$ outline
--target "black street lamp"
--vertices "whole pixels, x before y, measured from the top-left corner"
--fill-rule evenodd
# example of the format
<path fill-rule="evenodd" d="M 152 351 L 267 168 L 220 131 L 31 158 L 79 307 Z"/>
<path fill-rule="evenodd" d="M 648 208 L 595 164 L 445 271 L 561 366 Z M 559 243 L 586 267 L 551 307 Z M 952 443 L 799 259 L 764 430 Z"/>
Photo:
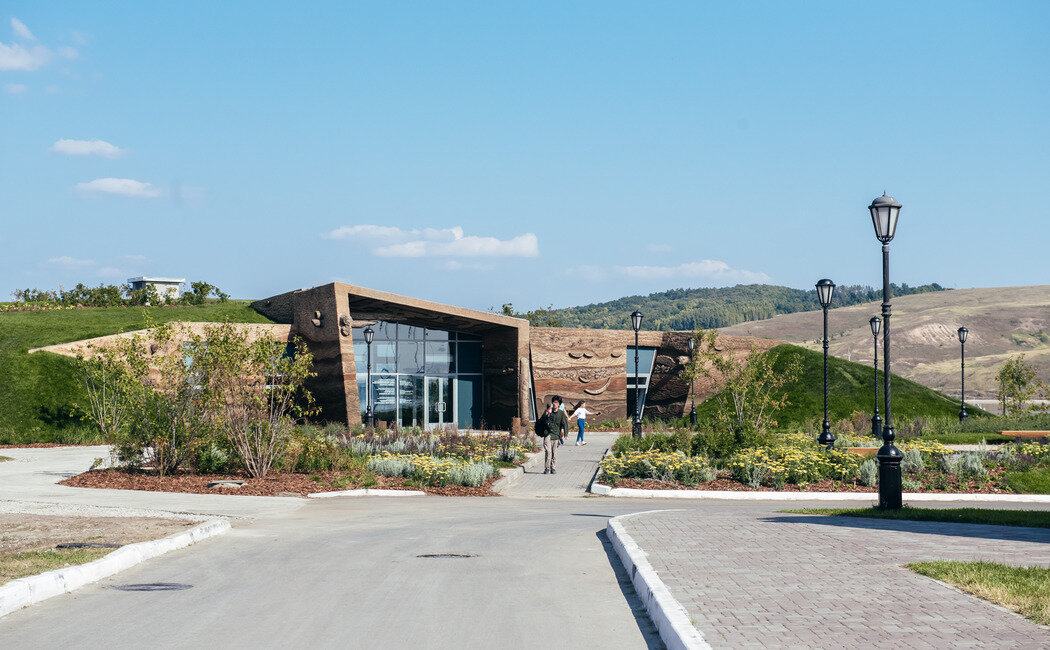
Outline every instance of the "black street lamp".
<path fill-rule="evenodd" d="M 695 428 L 697 421 L 697 415 L 695 407 L 695 395 L 694 386 L 695 382 L 693 377 L 690 377 L 690 395 L 691 405 L 690 420 L 691 426 Z M 690 337 L 688 344 L 690 355 L 691 366 L 695 361 L 695 352 L 696 342 L 695 338 Z"/>
<path fill-rule="evenodd" d="M 966 420 L 968 416 L 965 403 L 965 344 L 969 330 L 965 327 L 960 327 L 957 331 L 958 336 L 961 346 L 961 409 L 959 415 L 960 423 Z"/>
<path fill-rule="evenodd" d="M 367 346 L 367 383 L 366 387 L 367 395 L 367 424 L 369 428 L 374 428 L 372 387 L 371 376 L 372 365 L 371 358 L 371 347 L 374 336 L 373 330 L 370 326 L 365 328 L 363 333 Z"/>
<path fill-rule="evenodd" d="M 631 320 L 635 335 L 635 352 L 634 356 L 635 364 L 635 379 L 634 383 L 636 395 L 636 399 L 632 432 L 634 437 L 640 438 L 642 434 L 642 397 L 639 382 L 639 332 L 643 317 L 642 313 L 636 310 L 631 315 Z"/>
<path fill-rule="evenodd" d="M 882 320 L 877 316 L 874 316 L 868 321 L 873 335 L 874 347 L 874 368 L 875 372 L 874 387 L 874 415 L 872 418 L 872 433 L 873 437 L 877 438 L 881 437 L 882 422 L 879 413 L 879 397 L 878 356 L 878 337 L 881 327 Z"/>
<path fill-rule="evenodd" d="M 901 463 L 904 456 L 894 444 L 895 435 L 891 421 L 891 348 L 890 341 L 891 291 L 889 277 L 889 243 L 894 237 L 900 210 L 902 205 L 884 192 L 882 196 L 875 199 L 868 208 L 870 212 L 877 239 L 882 243 L 883 271 L 883 301 L 882 305 L 884 368 L 884 391 L 885 419 L 882 431 L 883 445 L 878 451 L 876 456 L 879 462 L 879 507 L 886 509 L 900 509 L 902 505 L 902 482 Z"/>
<path fill-rule="evenodd" d="M 820 279 L 816 284 L 816 289 L 819 303 L 823 311 L 823 412 L 822 431 L 817 441 L 829 450 L 833 448 L 835 439 L 830 430 L 830 425 L 828 417 L 828 350 L 829 346 L 828 337 L 828 311 L 834 294 L 835 284 L 829 279 Z"/>

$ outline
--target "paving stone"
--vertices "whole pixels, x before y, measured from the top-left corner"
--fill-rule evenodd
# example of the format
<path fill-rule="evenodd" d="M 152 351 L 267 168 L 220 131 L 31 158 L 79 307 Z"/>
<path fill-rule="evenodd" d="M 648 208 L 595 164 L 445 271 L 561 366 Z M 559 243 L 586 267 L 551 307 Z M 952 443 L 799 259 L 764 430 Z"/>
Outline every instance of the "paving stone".
<path fill-rule="evenodd" d="M 619 434 L 587 434 L 588 445 L 575 446 L 575 432 L 565 444 L 560 447 L 557 454 L 556 473 L 552 475 L 543 474 L 543 463 L 527 472 L 517 481 L 503 490 L 502 494 L 506 496 L 523 497 L 563 497 L 584 496 L 591 480 L 605 451 L 609 449 Z"/>
<path fill-rule="evenodd" d="M 689 614 L 690 618 L 713 647 L 943 648 L 947 647 L 1050 648 L 1050 631 L 1006 610 L 901 567 L 904 563 L 932 559 L 993 561 L 1010 564 L 1050 566 L 1050 529 L 829 517 L 775 513 L 783 504 L 749 508 L 711 504 L 700 510 L 652 512 L 623 519 L 627 531 L 647 553 L 651 564 Z"/>

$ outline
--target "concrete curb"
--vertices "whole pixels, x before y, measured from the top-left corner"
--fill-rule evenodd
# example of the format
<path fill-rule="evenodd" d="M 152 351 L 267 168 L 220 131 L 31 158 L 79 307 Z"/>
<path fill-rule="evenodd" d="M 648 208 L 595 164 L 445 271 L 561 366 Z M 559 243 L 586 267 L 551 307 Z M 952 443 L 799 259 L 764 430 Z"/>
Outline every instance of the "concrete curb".
<path fill-rule="evenodd" d="M 653 490 L 630 488 L 615 488 L 595 482 L 590 490 L 593 494 L 614 497 L 638 498 L 701 499 L 723 500 L 788 501 L 863 501 L 872 502 L 878 500 L 878 493 L 856 492 L 806 492 L 750 491 L 676 490 Z M 1050 495 L 1009 494 L 947 493 L 904 493 L 904 501 L 947 502 L 960 501 L 994 503 L 1050 503 Z"/>
<path fill-rule="evenodd" d="M 711 647 L 705 640 L 701 632 L 694 627 L 690 621 L 687 610 L 676 600 L 648 562 L 646 554 L 626 531 L 621 522 L 625 518 L 643 514 L 662 512 L 667 510 L 654 510 L 615 517 L 609 520 L 606 530 L 609 538 L 622 564 L 630 575 L 632 584 L 645 605 L 646 610 L 668 650 L 707 649 Z"/>
<path fill-rule="evenodd" d="M 318 498 L 366 496 L 410 497 L 415 496 L 426 496 L 426 492 L 417 490 L 374 489 L 369 488 L 367 489 L 360 489 L 311 493 L 306 496 L 309 498 Z"/>
<path fill-rule="evenodd" d="M 504 475 L 495 481 L 491 487 L 492 491 L 499 493 L 499 492 L 520 480 L 526 471 L 536 467 L 542 463 L 543 450 L 529 454 L 525 462 L 520 466 L 513 468 L 504 468 L 499 471 Z"/>
<path fill-rule="evenodd" d="M 191 545 L 209 537 L 227 532 L 230 528 L 230 521 L 223 519 L 212 519 L 187 530 L 156 540 L 125 545 L 97 560 L 80 565 L 55 570 L 11 581 L 0 587 L 0 616 L 97 581 L 129 568 L 151 558 Z"/>

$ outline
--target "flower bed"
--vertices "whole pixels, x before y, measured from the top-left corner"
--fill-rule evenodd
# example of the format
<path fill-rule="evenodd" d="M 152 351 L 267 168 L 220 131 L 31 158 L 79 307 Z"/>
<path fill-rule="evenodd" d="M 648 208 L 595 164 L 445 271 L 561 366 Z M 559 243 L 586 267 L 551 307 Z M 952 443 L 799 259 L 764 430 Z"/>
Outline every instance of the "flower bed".
<path fill-rule="evenodd" d="M 705 458 L 699 457 L 691 457 L 681 452 L 663 452 L 655 450 L 641 452 L 631 450 L 618 455 L 607 455 L 600 463 L 603 480 L 612 486 L 622 479 L 649 479 L 664 482 L 672 482 L 687 486 L 691 486 L 715 479 L 715 474 Z"/>

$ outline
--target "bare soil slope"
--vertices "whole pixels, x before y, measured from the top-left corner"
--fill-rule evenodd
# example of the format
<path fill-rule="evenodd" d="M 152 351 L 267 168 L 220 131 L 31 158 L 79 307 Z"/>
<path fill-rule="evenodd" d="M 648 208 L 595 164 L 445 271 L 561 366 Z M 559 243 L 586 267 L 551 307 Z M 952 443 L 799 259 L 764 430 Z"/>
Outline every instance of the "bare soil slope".
<path fill-rule="evenodd" d="M 957 396 L 959 391 L 959 344 L 955 332 L 960 325 L 970 329 L 967 344 L 967 398 L 994 397 L 996 372 L 1006 359 L 1021 352 L 1038 368 L 1041 379 L 1050 380 L 1050 285 L 963 289 L 894 298 L 892 318 L 893 372 L 937 390 Z M 868 320 L 881 311 L 880 302 L 833 309 L 829 315 L 830 351 L 833 355 L 860 363 L 872 363 L 873 342 Z M 777 316 L 771 319 L 748 322 L 721 329 L 724 334 L 758 336 L 790 341 L 814 350 L 820 349 L 821 312 L 817 310 Z"/>

